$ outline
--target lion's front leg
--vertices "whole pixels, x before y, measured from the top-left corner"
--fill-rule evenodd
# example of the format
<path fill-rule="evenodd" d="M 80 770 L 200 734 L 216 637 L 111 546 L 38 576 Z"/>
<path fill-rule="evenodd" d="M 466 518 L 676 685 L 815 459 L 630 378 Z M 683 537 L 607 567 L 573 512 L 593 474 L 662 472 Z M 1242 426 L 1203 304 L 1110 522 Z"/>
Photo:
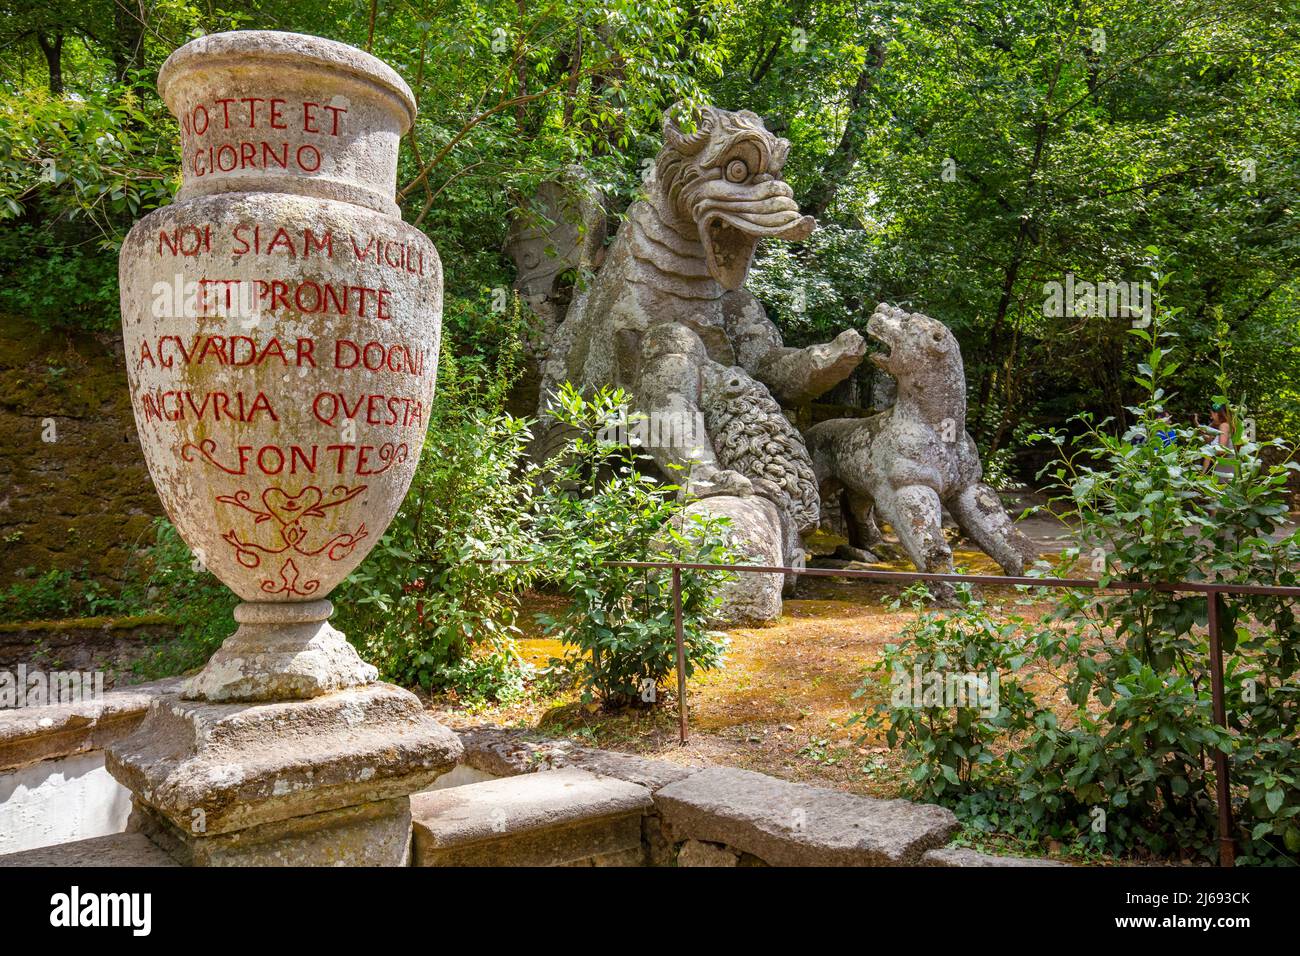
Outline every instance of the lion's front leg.
<path fill-rule="evenodd" d="M 894 489 L 876 502 L 878 510 L 893 528 L 903 549 L 919 571 L 927 573 L 953 574 L 952 554 L 944 535 L 942 525 L 942 507 L 937 491 L 925 485 L 906 485 Z M 930 593 L 941 603 L 950 604 L 956 599 L 951 585 L 946 582 L 928 582 Z"/>

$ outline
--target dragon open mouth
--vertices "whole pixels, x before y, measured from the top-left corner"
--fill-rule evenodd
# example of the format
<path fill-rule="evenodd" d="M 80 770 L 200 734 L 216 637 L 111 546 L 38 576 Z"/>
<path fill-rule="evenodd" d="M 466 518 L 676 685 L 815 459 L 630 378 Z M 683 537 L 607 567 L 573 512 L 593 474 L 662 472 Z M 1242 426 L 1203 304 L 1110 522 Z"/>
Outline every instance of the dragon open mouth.
<path fill-rule="evenodd" d="M 775 181 L 756 195 L 753 191 L 740 191 L 728 184 L 709 184 L 715 187 L 695 204 L 694 212 L 709 271 L 724 288 L 736 290 L 744 284 L 757 243 L 762 239 L 771 238 L 798 241 L 808 237 L 815 226 L 814 218 L 801 214 L 784 182 Z"/>

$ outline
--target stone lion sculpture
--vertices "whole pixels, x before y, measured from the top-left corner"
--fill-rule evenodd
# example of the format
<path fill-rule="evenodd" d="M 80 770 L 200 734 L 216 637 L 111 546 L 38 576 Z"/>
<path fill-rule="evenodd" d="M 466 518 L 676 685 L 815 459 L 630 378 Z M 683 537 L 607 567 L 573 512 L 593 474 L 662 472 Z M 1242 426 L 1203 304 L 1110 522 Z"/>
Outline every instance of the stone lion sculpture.
<path fill-rule="evenodd" d="M 851 543 L 869 548 L 880 541 L 877 518 L 891 524 L 906 554 L 921 572 L 951 573 L 953 556 L 942 531 L 942 511 L 946 507 L 964 533 L 1011 575 L 1021 575 L 1037 554 L 1031 542 L 1015 528 L 995 492 L 981 482 L 982 468 L 975 443 L 966 431 L 966 383 L 959 345 L 948 328 L 932 318 L 880 303 L 868 323 L 867 333 L 886 347 L 871 359 L 897 381 L 897 399 L 890 409 L 868 418 L 828 420 L 805 432 L 822 496 L 846 492 L 850 525 L 859 539 Z M 940 597 L 951 597 L 951 588 L 930 587 Z"/>
<path fill-rule="evenodd" d="M 866 342 L 855 330 L 842 333 L 832 343 L 789 349 L 755 297 L 742 288 L 760 239 L 802 240 L 814 230 L 814 219 L 801 214 L 789 186 L 780 178 L 790 143 L 773 135 L 755 113 L 704 107 L 694 116 L 694 131 L 683 131 L 673 108 L 664 115 L 664 144 L 645 180 L 645 196 L 632 205 L 594 281 L 575 297 L 554 335 L 544 363 L 539 416 L 545 428 L 547 406 L 556 387 L 566 380 L 588 391 L 607 385 L 622 387 L 649 421 L 672 419 L 686 427 L 659 429 L 670 434 L 693 434 L 692 423 L 703 420 L 705 432 L 694 441 L 649 442 L 645 450 L 670 478 L 681 477 L 674 465 L 688 470 L 691 490 L 704 500 L 693 507 L 730 516 L 738 545 L 755 560 L 787 566 L 801 558 L 799 535 L 816 527 L 820 499 L 804 442 L 779 409 L 814 399 L 849 375 L 865 355 Z M 780 612 L 781 575 L 746 574 L 728 588 L 723 611 L 732 619 L 770 619 Z"/>

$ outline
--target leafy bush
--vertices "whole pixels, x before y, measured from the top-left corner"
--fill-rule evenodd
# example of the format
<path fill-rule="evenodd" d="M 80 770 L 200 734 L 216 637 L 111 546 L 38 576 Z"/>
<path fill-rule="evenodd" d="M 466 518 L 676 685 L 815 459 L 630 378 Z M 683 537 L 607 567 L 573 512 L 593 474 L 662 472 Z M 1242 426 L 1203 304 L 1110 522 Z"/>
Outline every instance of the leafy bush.
<path fill-rule="evenodd" d="M 611 566 L 610 562 L 680 561 L 705 564 L 735 563 L 723 540 L 723 523 L 717 519 L 683 514 L 685 503 L 676 485 L 657 483 L 635 468 L 640 457 L 625 444 L 604 438 L 602 433 L 624 413 L 627 398 L 622 391 L 604 389 L 588 400 L 569 384 L 563 387 L 552 412 L 560 425 L 571 430 L 566 448 L 548 465 L 549 479 L 536 513 L 541 560 L 571 603 L 558 615 L 538 615 L 545 631 L 575 649 L 569 658 L 583 688 L 583 701 L 598 700 L 608 708 L 657 702 L 657 689 L 675 669 L 676 647 L 671 574 L 664 571 Z M 729 578 L 725 572 L 684 571 L 680 574 L 686 675 L 720 666 L 726 639 L 708 629 L 707 622 L 720 603 L 719 585 Z"/>
<path fill-rule="evenodd" d="M 150 653 L 135 663 L 132 668 L 144 679 L 158 679 L 201 667 L 236 627 L 232 613 L 239 599 L 196 559 L 174 527 L 163 518 L 154 521 L 154 539 L 128 577 L 119 604 L 130 613 L 154 613 L 168 616 L 176 622 L 175 637 L 150 647 Z"/>
<path fill-rule="evenodd" d="M 532 491 L 531 470 L 525 463 L 525 447 L 530 437 L 526 422 L 500 410 L 514 373 L 508 360 L 491 373 L 459 364 L 449 349 L 444 348 L 425 446 L 414 480 L 401 508 L 378 545 L 338 591 L 339 626 L 389 680 L 433 690 L 453 690 L 471 699 L 512 697 L 522 689 L 524 665 L 514 645 L 520 591 L 532 574 L 530 568 L 499 563 L 499 559 L 520 557 L 528 535 L 527 511 Z"/>
<path fill-rule="evenodd" d="M 865 716 L 918 764 L 911 777 L 916 793 L 951 803 L 971 826 L 1034 839 L 1052 837 L 1080 850 L 1216 857 L 1215 750 L 1229 754 L 1238 842 L 1243 862 L 1282 862 L 1300 846 L 1300 792 L 1295 742 L 1300 731 L 1300 629 L 1288 599 L 1254 594 L 1224 601 L 1228 728 L 1214 724 L 1208 664 L 1207 605 L 1205 595 L 1144 589 L 1053 591 L 1057 605 L 1046 626 L 1031 633 L 1017 616 L 998 624 L 985 606 L 969 599 L 955 614 L 924 614 L 908 632 L 909 641 L 889 651 L 879 668 L 939 667 L 956 658 L 973 670 L 1002 670 L 1003 683 L 1026 667 L 1065 698 L 1066 717 L 1022 691 L 1019 679 L 994 717 L 912 711 L 882 704 Z M 1294 464 L 1267 465 L 1241 413 L 1236 415 L 1233 448 L 1222 448 L 1206 430 L 1174 426 L 1163 415 L 1165 381 L 1176 369 L 1170 335 L 1159 318 L 1149 328 L 1132 330 L 1147 349 L 1138 379 L 1148 396 L 1122 435 L 1083 415 L 1084 437 L 1051 471 L 1063 493 L 1053 504 L 1077 529 L 1081 546 L 1063 552 L 1056 572 L 1068 575 L 1081 559 L 1090 560 L 1101 581 L 1209 581 L 1293 586 L 1300 557 L 1300 532 L 1276 538 L 1286 512 L 1286 479 Z"/>
<path fill-rule="evenodd" d="M 1091 695 L 1103 707 L 1129 711 L 1142 700 L 1137 691 L 1157 678 L 1167 687 L 1165 701 L 1150 700 L 1151 714 L 1127 721 L 1134 726 L 1151 726 L 1159 710 L 1158 739 L 1181 738 L 1189 751 L 1185 759 L 1158 764 L 1154 781 L 1163 806 L 1213 820 L 1208 762 L 1213 738 L 1233 751 L 1230 770 L 1235 787 L 1244 783 L 1249 792 L 1234 795 L 1234 815 L 1245 830 L 1239 834 L 1247 860 L 1275 859 L 1300 843 L 1300 794 L 1297 790 L 1295 741 L 1300 732 L 1300 628 L 1290 598 L 1261 595 L 1227 596 L 1222 604 L 1229 740 L 1211 726 L 1206 599 L 1203 595 L 1142 590 L 1075 594 L 1063 601 L 1058 617 L 1091 636 L 1070 689 L 1070 700 L 1082 709 Z M 1067 491 L 1060 503 L 1080 528 L 1081 548 L 1062 555 L 1063 565 L 1089 555 L 1103 580 L 1194 581 L 1295 586 L 1300 559 L 1300 532 L 1280 534 L 1289 510 L 1287 479 L 1297 467 L 1280 439 L 1258 443 L 1244 407 L 1231 408 L 1232 447 L 1219 446 L 1213 430 L 1172 426 L 1163 414 L 1168 397 L 1163 386 L 1180 367 L 1172 356 L 1175 339 L 1160 319 L 1177 315 L 1172 309 L 1148 328 L 1132 330 L 1147 352 L 1136 380 L 1149 397 L 1132 411 L 1135 424 L 1118 437 L 1084 416 L 1087 436 L 1081 450 L 1065 456 L 1053 475 Z M 1230 383 L 1220 368 L 1215 401 L 1228 407 Z M 1076 651 L 1069 646 L 1053 650 L 1063 662 Z M 1183 709 L 1168 705 L 1174 697 L 1183 697 Z"/>
<path fill-rule="evenodd" d="M 21 580 L 0 591 L 0 623 L 81 617 L 91 617 L 116 613 L 121 609 L 119 600 L 101 583 L 84 574 L 66 570 L 51 569 L 29 580 Z M 25 573 L 34 574 L 36 570 L 28 568 Z"/>
<path fill-rule="evenodd" d="M 56 97 L 38 89 L 17 94 L 0 92 L 0 309 L 28 316 L 44 329 L 59 325 L 108 330 L 118 325 L 117 248 L 134 219 L 169 201 L 179 180 L 173 122 L 157 98 L 142 98 L 128 85 L 119 85 L 82 97 Z"/>
<path fill-rule="evenodd" d="M 891 747 L 901 746 L 912 767 L 909 780 L 917 792 L 931 799 L 971 792 L 977 783 L 979 770 L 998 761 L 993 745 L 1005 737 L 1028 730 L 1041 707 L 1019 676 L 1029 657 L 1021 618 L 997 622 L 968 586 L 955 588 L 958 608 L 952 613 L 932 611 L 925 587 L 910 588 L 904 595 L 917 617 L 904 629 L 902 644 L 889 644 L 871 669 L 890 696 L 888 702 L 852 719 L 874 729 L 887 726 L 886 739 Z M 928 695 L 936 684 L 966 689 L 963 696 L 950 700 L 934 700 Z M 872 692 L 872 682 L 854 694 L 859 698 Z"/>

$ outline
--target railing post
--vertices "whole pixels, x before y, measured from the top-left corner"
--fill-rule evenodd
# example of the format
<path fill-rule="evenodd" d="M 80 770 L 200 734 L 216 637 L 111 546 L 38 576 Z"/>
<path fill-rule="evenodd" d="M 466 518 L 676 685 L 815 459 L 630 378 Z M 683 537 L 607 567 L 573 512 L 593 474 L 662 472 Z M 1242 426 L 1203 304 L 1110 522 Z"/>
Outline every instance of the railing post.
<path fill-rule="evenodd" d="M 687 741 L 686 676 L 685 663 L 684 630 L 682 610 L 681 577 L 681 567 L 675 564 L 672 570 L 673 607 L 676 649 L 676 667 L 680 745 L 685 745 Z"/>
<path fill-rule="evenodd" d="M 1222 592 L 1215 590 L 1207 593 L 1207 627 L 1209 634 L 1209 642 L 1214 721 L 1226 732 L 1227 728 L 1221 631 L 1223 614 Z M 1235 844 L 1232 836 L 1233 830 L 1230 785 L 1227 752 L 1217 748 L 1214 755 L 1218 810 L 1219 842 L 1219 858 L 1221 867 L 1233 867 L 1235 862 Z"/>

